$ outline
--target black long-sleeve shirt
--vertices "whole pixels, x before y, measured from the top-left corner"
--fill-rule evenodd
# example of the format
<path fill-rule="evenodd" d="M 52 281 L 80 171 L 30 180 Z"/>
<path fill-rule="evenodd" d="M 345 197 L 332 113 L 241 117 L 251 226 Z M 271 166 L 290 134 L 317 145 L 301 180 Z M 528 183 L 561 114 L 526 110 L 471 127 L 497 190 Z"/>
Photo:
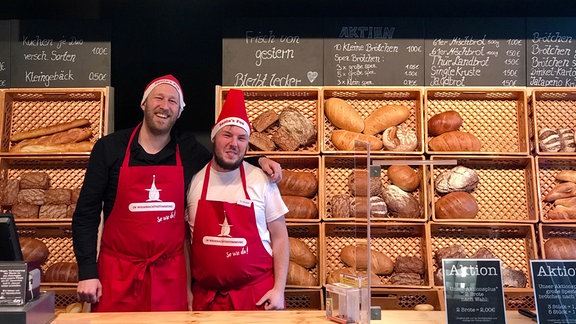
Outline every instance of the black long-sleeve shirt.
<path fill-rule="evenodd" d="M 132 129 L 118 131 L 103 137 L 94 146 L 88 164 L 83 184 L 73 217 L 72 226 L 73 245 L 79 269 L 79 280 L 98 278 L 97 263 L 97 245 L 98 229 L 102 212 L 105 222 L 113 207 L 117 191 L 119 171 L 125 155 Z M 184 170 L 185 184 L 182 193 L 184 195 L 193 175 L 200 170 L 211 159 L 212 155 L 191 133 L 180 133 L 173 131 L 171 135 L 172 140 L 158 154 L 149 154 L 137 143 L 137 137 L 133 140 L 130 150 L 131 154 L 129 165 L 134 166 L 161 165 L 176 165 L 176 144 L 178 144 Z"/>

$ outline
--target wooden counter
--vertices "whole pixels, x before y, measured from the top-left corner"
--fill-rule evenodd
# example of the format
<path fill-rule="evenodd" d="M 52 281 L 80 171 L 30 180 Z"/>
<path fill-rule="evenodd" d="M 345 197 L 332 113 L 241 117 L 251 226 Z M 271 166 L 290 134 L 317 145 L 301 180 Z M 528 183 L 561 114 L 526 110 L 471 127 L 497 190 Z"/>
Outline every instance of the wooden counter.
<path fill-rule="evenodd" d="M 285 311 L 248 311 L 226 312 L 162 312 L 140 313 L 60 313 L 51 324 L 106 324 L 117 323 L 121 324 L 172 323 L 230 323 L 239 324 L 301 323 L 305 324 L 328 323 L 335 323 L 326 319 L 324 311 L 317 310 L 301 311 L 289 310 Z M 371 321 L 371 324 L 391 323 L 418 324 L 428 323 L 435 324 L 446 324 L 445 311 L 382 311 L 382 320 Z M 536 323 L 514 311 L 507 311 L 507 324 L 519 324 Z"/>

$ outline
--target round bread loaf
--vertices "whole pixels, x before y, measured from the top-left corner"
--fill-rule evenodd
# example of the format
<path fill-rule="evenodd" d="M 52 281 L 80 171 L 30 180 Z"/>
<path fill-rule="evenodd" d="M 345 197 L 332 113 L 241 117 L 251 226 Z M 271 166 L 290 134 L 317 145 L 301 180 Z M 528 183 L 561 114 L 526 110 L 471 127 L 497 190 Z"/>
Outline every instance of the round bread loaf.
<path fill-rule="evenodd" d="M 387 208 L 386 204 L 382 198 L 378 196 L 373 196 L 369 198 L 361 196 L 354 197 L 350 206 L 350 216 L 358 218 L 367 218 L 368 210 L 367 212 L 368 204 L 370 204 L 370 213 L 371 217 L 385 217 L 387 214 Z"/>
<path fill-rule="evenodd" d="M 414 151 L 418 146 L 418 138 L 416 132 L 412 129 L 402 124 L 403 125 L 388 127 L 384 132 L 382 136 L 382 141 L 384 146 L 387 150 L 394 151 L 402 151 L 407 152 Z"/>
<path fill-rule="evenodd" d="M 339 98 L 333 98 L 326 99 L 324 109 L 325 115 L 332 124 L 338 128 L 354 132 L 362 132 L 364 128 L 364 121 L 360 114 L 349 104 L 346 101 Z"/>
<path fill-rule="evenodd" d="M 435 203 L 435 218 L 442 219 L 470 219 L 475 218 L 478 212 L 478 205 L 475 198 L 470 193 L 457 191 L 459 192 L 452 192 L 439 198 Z"/>
<path fill-rule="evenodd" d="M 392 184 L 397 186 L 405 191 L 414 191 L 419 187 L 420 183 L 420 178 L 417 172 L 408 165 L 391 165 L 387 171 L 387 175 Z"/>
<path fill-rule="evenodd" d="M 390 185 L 383 188 L 382 192 L 382 196 L 387 206 L 389 214 L 394 217 L 409 218 L 418 218 L 421 216 L 420 211 L 420 205 L 418 200 L 411 194 L 401 189 L 395 185 Z"/>
<path fill-rule="evenodd" d="M 32 262 L 42 265 L 48 259 L 49 255 L 49 250 L 45 243 L 35 238 L 26 237 L 22 237 L 19 239 L 24 260 L 27 262 Z"/>
<path fill-rule="evenodd" d="M 443 133 L 451 131 L 455 131 L 459 129 L 463 123 L 463 119 L 457 111 L 452 110 L 448 110 L 433 116 L 428 120 L 428 134 L 432 136 L 437 136 Z"/>
<path fill-rule="evenodd" d="M 472 169 L 462 166 L 457 166 L 449 170 L 444 172 L 439 175 L 436 179 L 435 184 L 435 188 L 438 192 L 443 193 L 448 193 L 456 191 L 471 191 L 475 189 L 479 181 L 478 174 Z"/>

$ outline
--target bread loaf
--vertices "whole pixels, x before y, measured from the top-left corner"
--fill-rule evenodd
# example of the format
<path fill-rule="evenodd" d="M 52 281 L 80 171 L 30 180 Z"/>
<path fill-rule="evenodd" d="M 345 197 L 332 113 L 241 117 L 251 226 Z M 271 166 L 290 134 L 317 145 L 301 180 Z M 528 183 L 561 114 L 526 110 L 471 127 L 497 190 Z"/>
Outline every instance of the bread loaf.
<path fill-rule="evenodd" d="M 339 98 L 330 98 L 325 101 L 324 109 L 325 115 L 330 122 L 336 127 L 342 129 L 354 132 L 362 132 L 364 128 L 364 121 L 360 114 L 349 104 L 346 101 Z"/>
<path fill-rule="evenodd" d="M 29 237 L 22 237 L 19 239 L 23 257 L 25 262 L 33 262 L 41 265 L 46 262 L 49 256 L 49 250 L 45 243 L 38 239 Z"/>
<path fill-rule="evenodd" d="M 363 271 L 355 270 L 351 267 L 339 268 L 341 269 L 334 270 L 327 274 L 326 281 L 329 285 L 330 284 L 341 282 L 341 277 L 345 275 L 350 275 L 358 277 L 363 277 L 367 276 L 367 271 Z M 371 286 L 376 286 L 382 284 L 381 280 L 378 275 L 371 272 L 370 279 L 371 277 Z"/>
<path fill-rule="evenodd" d="M 278 121 L 279 117 L 279 114 L 274 111 L 275 110 L 270 109 L 263 112 L 251 122 L 254 129 L 257 132 L 262 132 L 272 125 L 273 124 Z"/>
<path fill-rule="evenodd" d="M 289 241 L 290 251 L 289 257 L 290 261 L 294 262 L 304 267 L 309 269 L 314 267 L 317 262 L 316 257 L 309 248 L 303 241 L 293 237 L 289 237 Z"/>
<path fill-rule="evenodd" d="M 574 170 L 562 170 L 556 174 L 555 178 L 560 181 L 567 181 L 576 183 L 576 171 Z"/>
<path fill-rule="evenodd" d="M 556 199 L 553 203 L 557 206 L 572 207 L 576 207 L 576 196 L 572 197 L 571 197 Z"/>
<path fill-rule="evenodd" d="M 348 178 L 348 186 L 352 194 L 356 196 L 375 196 L 380 195 L 382 187 L 382 182 L 381 177 L 369 177 L 368 170 L 364 169 L 353 169 Z M 367 187 L 369 182 L 369 188 Z"/>
<path fill-rule="evenodd" d="M 9 152 L 22 152 L 23 148 L 30 145 L 50 145 L 72 143 L 83 141 L 88 139 L 92 134 L 91 129 L 87 128 L 73 128 L 65 131 L 30 139 L 23 140 L 11 148 Z"/>
<path fill-rule="evenodd" d="M 54 188 L 52 189 L 48 189 L 44 191 L 44 204 L 70 204 L 71 202 L 71 191 L 70 189 L 62 188 Z"/>
<path fill-rule="evenodd" d="M 377 217 L 385 217 L 388 212 L 387 205 L 381 197 L 377 196 L 368 197 L 360 196 L 355 196 L 352 200 L 350 207 L 350 216 L 358 218 L 367 218 L 368 212 L 368 205 L 370 205 L 370 215 L 372 218 Z"/>
<path fill-rule="evenodd" d="M 81 141 L 81 142 L 61 144 L 46 144 L 28 145 L 21 148 L 19 152 L 22 153 L 57 153 L 80 152 L 90 152 L 95 144 L 88 141 Z"/>
<path fill-rule="evenodd" d="M 428 120 L 428 134 L 431 136 L 437 136 L 450 131 L 454 131 L 458 130 L 461 126 L 463 122 L 461 115 L 456 111 L 452 110 L 448 110 L 433 116 Z"/>
<path fill-rule="evenodd" d="M 544 253 L 545 259 L 554 260 L 576 260 L 576 240 L 569 238 L 549 238 L 544 244 Z"/>
<path fill-rule="evenodd" d="M 347 265 L 358 270 L 366 270 L 368 266 L 367 258 L 368 256 L 368 248 L 366 244 L 358 244 L 357 246 L 349 245 L 341 249 L 340 256 L 341 260 Z M 371 249 L 370 253 L 371 265 L 371 270 L 374 274 L 381 275 L 387 275 L 393 272 L 394 263 L 388 256 L 381 252 Z"/>
<path fill-rule="evenodd" d="M 447 171 L 443 172 L 436 178 L 435 183 L 435 189 L 440 193 L 448 193 L 456 191 L 465 191 L 469 192 L 474 190 L 479 182 L 479 178 L 477 173 L 472 169 L 462 166 L 457 166 Z"/>
<path fill-rule="evenodd" d="M 560 152 L 575 152 L 576 150 L 576 145 L 574 135 L 574 130 L 569 128 L 560 128 L 562 129 L 558 129 L 558 133 L 560 140 L 561 145 Z"/>
<path fill-rule="evenodd" d="M 501 267 L 502 277 L 502 285 L 505 287 L 518 288 L 522 288 L 526 287 L 527 282 L 527 278 L 525 273 L 521 270 L 517 270 L 506 267 Z"/>
<path fill-rule="evenodd" d="M 76 262 L 56 262 L 49 267 L 46 271 L 44 277 L 44 281 L 51 282 L 61 282 L 74 283 L 78 282 L 78 266 Z"/>
<path fill-rule="evenodd" d="M 468 152 L 475 151 L 480 151 L 482 145 L 478 138 L 474 135 L 466 132 L 458 131 L 453 131 L 444 133 L 429 140 L 428 144 L 429 148 L 433 151 L 464 151 Z"/>
<path fill-rule="evenodd" d="M 44 205 L 40 206 L 39 211 L 39 216 L 37 216 L 41 219 L 61 219 L 66 218 L 68 217 L 67 210 L 68 205 L 64 204 L 52 204 L 50 205 Z"/>
<path fill-rule="evenodd" d="M 423 285 L 423 280 L 419 274 L 415 273 L 393 273 L 390 278 L 390 283 L 394 285 L 402 285 L 419 286 Z"/>
<path fill-rule="evenodd" d="M 44 195 L 45 190 L 41 189 L 22 189 L 18 194 L 18 201 L 19 203 L 23 203 L 35 205 L 43 205 L 45 202 L 45 193 Z"/>
<path fill-rule="evenodd" d="M 294 262 L 290 261 L 288 268 L 286 285 L 307 286 L 313 286 L 317 285 L 317 281 L 315 277 L 305 268 L 298 264 Z"/>
<path fill-rule="evenodd" d="M 401 105 L 385 105 L 373 111 L 364 121 L 364 129 L 363 133 L 369 135 L 375 135 L 381 132 L 390 127 L 398 125 L 408 119 L 410 115 L 410 110 L 408 107 Z"/>
<path fill-rule="evenodd" d="M 475 198 L 469 193 L 456 191 L 458 192 L 452 192 L 439 198 L 435 203 L 435 217 L 439 219 L 470 219 L 475 218 L 478 212 L 478 205 Z"/>
<path fill-rule="evenodd" d="M 66 214 L 66 218 L 72 218 L 75 210 L 76 208 L 76 204 L 74 203 L 69 205 L 68 204 Z"/>
<path fill-rule="evenodd" d="M 281 150 L 286 151 L 296 151 L 300 146 L 299 141 L 295 138 L 294 138 L 288 129 L 284 127 L 279 127 L 276 132 L 272 135 L 271 139 Z"/>
<path fill-rule="evenodd" d="M 334 195 L 331 200 L 330 206 L 331 212 L 331 217 L 334 218 L 349 218 L 350 216 L 350 202 L 348 197 L 344 195 L 338 194 L 340 195 Z"/>
<path fill-rule="evenodd" d="M 299 144 L 301 146 L 307 146 L 317 141 L 317 130 L 314 123 L 311 121 L 296 108 L 289 106 L 282 110 L 279 116 L 279 122 L 280 126 L 286 129 Z"/>
<path fill-rule="evenodd" d="M 388 213 L 393 217 L 410 218 L 418 218 L 421 216 L 420 211 L 420 205 L 418 200 L 411 194 L 406 192 L 398 187 L 394 185 L 389 185 L 382 189 L 382 196 L 386 204 L 388 209 Z"/>
<path fill-rule="evenodd" d="M 249 143 L 252 149 L 262 151 L 271 151 L 275 150 L 276 146 L 274 142 L 265 134 L 257 132 L 252 132 L 249 137 Z"/>
<path fill-rule="evenodd" d="M 18 203 L 18 195 L 20 188 L 20 181 L 17 179 L 2 179 L 1 182 L 0 200 L 1 206 L 11 206 Z"/>
<path fill-rule="evenodd" d="M 559 134 L 556 130 L 548 128 L 544 128 L 539 130 L 538 135 L 539 147 L 542 152 L 559 152 L 562 146 Z"/>
<path fill-rule="evenodd" d="M 48 189 L 50 186 L 50 178 L 47 172 L 23 172 L 20 177 L 20 190 L 25 189 Z"/>
<path fill-rule="evenodd" d="M 386 129 L 383 134 L 382 139 L 383 145 L 386 150 L 393 151 L 410 152 L 415 150 L 418 146 L 418 139 L 415 131 L 407 126 L 403 125 L 398 126 L 393 126 Z"/>
<path fill-rule="evenodd" d="M 419 187 L 420 183 L 420 177 L 418 173 L 411 167 L 407 165 L 392 165 L 387 169 L 387 174 L 388 178 L 392 184 L 397 186 L 402 190 L 410 192 L 415 190 Z"/>
<path fill-rule="evenodd" d="M 394 272 L 399 273 L 407 273 L 424 274 L 426 269 L 424 262 L 421 258 L 413 256 L 398 256 L 395 261 L 394 266 Z"/>
<path fill-rule="evenodd" d="M 458 259 L 465 258 L 467 257 L 465 248 L 461 245 L 457 244 L 454 244 L 447 247 L 443 247 L 438 249 L 435 254 L 434 258 L 436 262 L 437 265 L 441 267 L 442 265 L 442 260 L 445 259 L 449 259 L 453 258 Z"/>
<path fill-rule="evenodd" d="M 311 172 L 307 171 L 294 171 L 283 169 L 282 172 L 282 178 L 277 184 L 279 190 L 282 195 L 300 196 L 307 197 L 313 197 L 316 195 L 318 188 L 318 181 L 315 174 Z"/>
<path fill-rule="evenodd" d="M 497 257 L 488 249 L 484 247 L 480 247 L 479 249 L 470 256 L 470 258 L 475 259 L 496 259 Z"/>
<path fill-rule="evenodd" d="M 20 141 L 24 139 L 33 138 L 65 131 L 74 128 L 88 126 L 90 123 L 88 119 L 78 119 L 73 121 L 56 124 L 44 127 L 37 128 L 27 131 L 15 133 L 10 137 L 10 141 Z"/>
<path fill-rule="evenodd" d="M 71 203 L 76 203 L 80 194 L 81 188 L 79 187 L 75 188 L 74 187 L 71 191 Z"/>
<path fill-rule="evenodd" d="M 564 182 L 554 186 L 548 194 L 543 199 L 548 202 L 552 202 L 556 200 L 556 199 L 573 197 L 576 196 L 576 183 L 570 182 Z"/>
<path fill-rule="evenodd" d="M 375 136 L 368 135 L 360 133 L 353 132 L 345 130 L 334 130 L 331 135 L 331 140 L 334 145 L 338 150 L 349 151 L 355 151 L 355 140 L 366 142 L 368 142 L 370 146 L 370 151 L 377 151 L 382 149 L 383 145 L 381 140 Z"/>
<path fill-rule="evenodd" d="M 318 218 L 318 209 L 315 202 L 311 199 L 305 197 L 297 196 L 293 196 L 283 195 L 282 198 L 289 210 L 285 217 L 287 219 L 313 219 Z"/>
<path fill-rule="evenodd" d="M 14 216 L 14 218 L 38 218 L 39 216 L 39 207 L 40 206 L 31 204 L 25 203 L 18 203 L 11 206 L 11 212 Z"/>

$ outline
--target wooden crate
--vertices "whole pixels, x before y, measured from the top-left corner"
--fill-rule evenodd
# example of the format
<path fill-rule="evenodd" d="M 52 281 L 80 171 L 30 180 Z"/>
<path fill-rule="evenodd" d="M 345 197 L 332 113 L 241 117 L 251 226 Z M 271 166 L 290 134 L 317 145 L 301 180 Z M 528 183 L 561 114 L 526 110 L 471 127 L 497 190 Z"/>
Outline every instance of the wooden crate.
<path fill-rule="evenodd" d="M 539 243 L 541 259 L 547 259 L 545 251 L 544 246 L 547 241 L 552 238 L 566 238 L 576 240 L 576 224 L 550 224 L 540 223 L 538 229 Z"/>
<path fill-rule="evenodd" d="M 379 223 L 370 225 L 370 245 L 372 250 L 382 252 L 394 261 L 400 256 L 411 256 L 421 258 L 425 265 L 425 272 L 422 277 L 423 281 L 422 285 L 407 286 L 391 284 L 390 279 L 391 275 L 379 276 L 381 283 L 371 283 L 371 287 L 392 288 L 427 288 L 431 287 L 429 246 L 429 229 L 427 224 L 421 223 Z M 366 241 L 367 235 L 367 223 L 334 223 L 323 222 L 321 229 L 321 241 L 322 245 L 321 254 L 323 268 L 322 272 L 325 285 L 327 276 L 333 271 L 347 267 L 340 257 L 341 249 L 346 246 L 355 244 L 359 241 Z"/>
<path fill-rule="evenodd" d="M 321 209 L 323 197 L 321 193 L 320 183 L 321 179 L 321 171 L 320 166 L 321 162 L 319 156 L 304 155 L 300 156 L 292 155 L 291 156 L 285 155 L 269 155 L 267 157 L 281 164 L 283 170 L 287 170 L 297 172 L 309 172 L 314 174 L 318 182 L 318 190 L 313 197 L 307 197 L 314 202 L 318 211 L 318 216 L 313 219 L 308 219 L 286 218 L 286 222 L 319 222 L 321 218 Z"/>
<path fill-rule="evenodd" d="M 3 108 L 0 114 L 0 137 L 0 155 L 32 155 L 28 153 L 9 153 L 10 149 L 15 143 L 11 142 L 10 137 L 16 133 L 66 122 L 70 122 L 82 118 L 89 119 L 92 135 L 89 139 L 92 143 L 112 131 L 114 126 L 113 119 L 113 88 L 106 87 L 102 88 L 44 88 L 40 89 L 30 88 L 18 88 L 5 90 L 4 99 L 1 103 Z M 71 152 L 58 155 L 81 154 L 88 155 L 90 152 Z M 34 153 L 33 155 L 54 155 L 54 153 Z"/>
<path fill-rule="evenodd" d="M 426 154 L 470 154 L 507 155 L 528 155 L 530 151 L 528 132 L 528 117 L 526 91 L 520 88 L 426 88 L 424 96 L 424 115 Z M 457 111 L 463 119 L 463 123 L 459 130 L 475 135 L 482 144 L 480 151 L 471 152 L 453 151 L 449 152 L 439 151 L 432 151 L 427 145 L 432 137 L 428 135 L 428 121 L 432 116 L 449 110 Z"/>
<path fill-rule="evenodd" d="M 550 202 L 544 201 L 544 197 L 557 185 L 562 181 L 556 181 L 555 177 L 557 173 L 563 170 L 576 170 L 576 157 L 565 156 L 535 156 L 535 162 L 537 177 L 537 197 L 539 208 L 540 219 L 542 223 L 576 223 L 576 219 L 559 220 L 549 219 L 548 214 L 554 207 L 554 203 Z"/>
<path fill-rule="evenodd" d="M 322 177 L 321 184 L 324 205 L 323 209 L 323 220 L 328 221 L 365 221 L 365 218 L 341 218 L 333 217 L 331 202 L 333 197 L 337 195 L 343 195 L 353 201 L 354 197 L 348 184 L 348 180 L 354 169 L 367 169 L 368 160 L 368 156 L 364 155 L 322 155 Z M 406 164 L 411 166 L 414 170 L 418 172 L 421 179 L 420 185 L 418 189 L 410 193 L 420 202 L 421 212 L 420 217 L 416 218 L 409 218 L 397 217 L 389 213 L 386 217 L 372 217 L 371 221 L 376 222 L 389 220 L 401 222 L 422 222 L 426 221 L 428 217 L 426 207 L 426 181 L 424 181 L 426 174 L 426 166 L 417 164 L 424 161 L 424 156 L 371 156 L 370 163 L 380 169 L 380 177 L 382 181 L 382 186 L 384 187 L 390 184 L 386 171 L 391 164 Z"/>
<path fill-rule="evenodd" d="M 480 248 L 483 247 L 491 251 L 495 256 L 501 260 L 502 266 L 521 271 L 526 275 L 527 283 L 526 289 L 532 287 L 531 282 L 529 261 L 533 259 L 537 259 L 537 251 L 538 247 L 533 224 L 503 223 L 444 223 L 430 222 L 430 232 L 431 238 L 430 243 L 431 253 L 428 254 L 432 259 L 429 260 L 432 270 L 432 276 L 436 273 L 437 269 L 441 269 L 442 265 L 435 262 L 434 258 L 436 253 L 439 249 L 451 246 L 457 244 L 463 246 L 466 252 L 468 258 Z M 437 287 L 443 287 L 437 284 L 432 280 L 433 284 Z M 508 287 L 503 289 L 507 291 Z"/>
<path fill-rule="evenodd" d="M 531 138 L 536 154 L 541 155 L 570 156 L 576 155 L 576 152 L 547 152 L 540 149 L 538 138 L 538 132 L 544 128 L 550 128 L 556 130 L 562 128 L 576 129 L 576 90 L 573 88 L 561 88 L 563 87 L 553 88 L 548 87 L 546 88 L 533 88 L 530 96 L 531 118 L 533 129 L 531 133 Z"/>
<path fill-rule="evenodd" d="M 0 179 L 19 179 L 23 173 L 32 172 L 42 172 L 47 173 L 50 179 L 50 188 L 78 189 L 82 186 L 89 156 L 65 157 L 54 158 L 56 157 L 37 156 L 39 157 L 4 157 L 0 158 Z M 17 223 L 30 222 L 60 222 L 64 219 L 36 218 L 16 218 Z M 10 212 L 12 206 L 1 206 L 5 211 Z"/>
<path fill-rule="evenodd" d="M 320 289 L 286 289 L 284 293 L 285 297 L 286 309 L 289 310 L 324 310 L 324 303 L 323 290 L 319 288 Z"/>
<path fill-rule="evenodd" d="M 424 304 L 428 304 L 433 306 L 436 311 L 443 310 L 443 297 L 438 289 L 404 289 L 382 288 L 371 288 L 371 306 L 377 306 L 384 310 L 414 310 L 415 305 Z"/>
<path fill-rule="evenodd" d="M 287 228 L 289 237 L 296 238 L 304 243 L 316 257 L 317 262 L 315 266 L 307 270 L 317 279 L 317 284 L 313 286 L 307 286 L 287 285 L 287 288 L 322 288 L 322 283 L 321 272 L 322 266 L 321 264 L 323 260 L 320 256 L 321 241 L 320 236 L 320 223 L 288 223 Z"/>
<path fill-rule="evenodd" d="M 402 105 L 408 107 L 411 113 L 407 121 L 402 124 L 415 131 L 418 143 L 415 151 L 389 151 L 384 148 L 381 150 L 371 151 L 371 154 L 393 154 L 399 155 L 424 154 L 422 111 L 422 88 L 415 87 L 411 88 L 371 87 L 323 87 L 321 111 L 322 133 L 321 137 L 322 143 L 321 149 L 322 153 L 333 153 L 340 154 L 353 153 L 353 151 L 342 151 L 337 149 L 331 141 L 332 132 L 337 129 L 328 119 L 324 113 L 324 101 L 330 98 L 339 98 L 346 101 L 349 104 L 359 113 L 362 118 L 366 118 L 373 112 L 384 105 Z M 382 133 L 375 135 L 382 140 Z"/>
<path fill-rule="evenodd" d="M 432 163 L 430 167 L 430 176 L 428 183 L 431 220 L 438 222 L 454 222 L 458 221 L 473 222 L 501 222 L 536 223 L 538 219 L 536 176 L 533 157 L 529 156 L 520 157 L 514 156 L 455 156 L 431 156 L 432 161 L 439 161 L 454 160 L 457 164 L 474 170 L 478 174 L 479 182 L 475 189 L 471 192 L 478 204 L 478 213 L 475 219 L 440 219 L 436 217 L 435 208 L 436 203 L 442 195 L 437 192 L 434 185 L 436 180 L 441 174 L 450 170 L 456 166 L 452 165 L 436 165 Z"/>
<path fill-rule="evenodd" d="M 251 147 L 246 154 L 264 154 L 268 155 L 283 154 L 317 154 L 321 151 L 318 139 L 320 132 L 319 126 L 320 106 L 320 87 L 291 87 L 287 88 L 277 87 L 232 87 L 244 91 L 245 103 L 248 117 L 251 122 L 262 113 L 268 110 L 272 110 L 279 113 L 285 108 L 289 106 L 297 109 L 301 113 L 311 122 L 315 125 L 317 133 L 317 137 L 313 143 L 304 147 L 302 146 L 295 151 L 283 151 L 278 148 L 273 151 L 258 151 Z M 216 96 L 215 119 L 217 120 L 227 95 L 231 88 L 227 87 L 216 86 Z M 263 133 L 270 137 L 278 130 L 278 121 L 275 124 L 269 127 Z"/>

